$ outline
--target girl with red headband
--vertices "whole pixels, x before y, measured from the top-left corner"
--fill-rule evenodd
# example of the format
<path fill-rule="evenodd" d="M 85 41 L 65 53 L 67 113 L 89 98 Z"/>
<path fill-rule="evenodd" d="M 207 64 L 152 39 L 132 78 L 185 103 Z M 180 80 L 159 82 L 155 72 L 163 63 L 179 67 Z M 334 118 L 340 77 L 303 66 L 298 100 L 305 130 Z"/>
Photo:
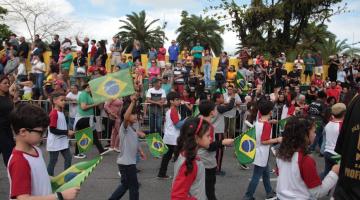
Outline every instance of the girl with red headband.
<path fill-rule="evenodd" d="M 202 118 L 192 118 L 187 120 L 183 126 L 180 131 L 180 135 L 177 141 L 177 146 L 174 153 L 174 178 L 171 191 L 171 200 L 203 200 L 207 199 L 205 189 L 205 169 L 203 164 L 200 159 L 197 155 L 197 150 L 200 148 L 209 148 L 210 142 L 210 123 L 205 120 L 201 117 Z"/>

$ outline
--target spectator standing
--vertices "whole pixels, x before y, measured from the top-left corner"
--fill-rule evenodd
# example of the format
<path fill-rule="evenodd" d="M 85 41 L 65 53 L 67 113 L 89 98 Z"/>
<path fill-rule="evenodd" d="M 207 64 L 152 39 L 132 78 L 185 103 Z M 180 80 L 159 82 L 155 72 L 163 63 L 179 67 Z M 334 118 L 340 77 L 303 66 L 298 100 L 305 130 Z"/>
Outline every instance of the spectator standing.
<path fill-rule="evenodd" d="M 88 57 L 88 50 L 89 46 L 88 41 L 89 43 L 89 39 L 88 37 L 84 37 L 83 42 L 82 43 L 77 35 L 76 39 L 77 45 L 81 47 L 81 51 L 83 56 L 86 58 Z"/>
<path fill-rule="evenodd" d="M 90 57 L 90 65 L 94 65 L 95 63 L 95 55 L 97 51 L 96 42 L 96 40 L 91 40 L 91 44 Z"/>
<path fill-rule="evenodd" d="M 59 58 L 60 51 L 60 47 L 61 45 L 59 39 L 59 35 L 55 34 L 57 35 L 54 35 L 54 40 L 52 42 L 49 46 L 51 50 L 53 59 L 57 62 L 58 62 Z"/>
<path fill-rule="evenodd" d="M 26 42 L 24 37 L 21 37 L 19 38 L 20 42 L 19 48 L 18 55 L 26 60 L 28 58 L 29 50 L 29 44 Z"/>
<path fill-rule="evenodd" d="M 163 44 L 161 44 L 159 49 L 158 50 L 157 54 L 158 64 L 160 68 L 165 68 L 165 63 L 166 65 L 165 60 L 166 52 L 166 48 L 164 48 Z"/>
<path fill-rule="evenodd" d="M 114 69 L 112 69 L 120 63 L 122 48 L 121 43 L 118 36 L 115 36 L 111 39 L 113 39 L 113 42 L 110 47 L 111 55 L 111 71 L 112 73 Z"/>
<path fill-rule="evenodd" d="M 195 74 L 196 72 L 196 69 L 198 69 L 198 71 L 197 73 L 200 73 L 200 71 L 202 64 L 202 57 L 204 49 L 203 45 L 202 47 L 199 41 L 198 43 L 197 41 L 196 46 L 193 47 L 191 51 L 191 55 L 192 55 L 194 59 L 193 58 L 194 67 L 193 65 Z"/>
<path fill-rule="evenodd" d="M 306 58 L 304 60 L 305 68 L 304 72 L 305 78 L 305 82 L 307 82 L 307 81 L 308 76 L 310 81 L 313 74 L 313 70 L 316 63 L 314 58 L 311 57 L 313 56 L 309 53 L 308 53 Z"/>
<path fill-rule="evenodd" d="M 164 90 L 161 87 L 161 80 L 156 78 L 153 78 L 152 83 L 153 87 L 148 90 L 146 94 L 146 98 L 148 103 L 150 103 L 149 109 L 149 113 L 150 119 L 149 117 L 150 125 L 150 133 L 158 133 L 162 134 L 162 119 L 163 107 L 165 104 L 166 95 Z"/>
<path fill-rule="evenodd" d="M 178 59 L 179 53 L 180 53 L 180 49 L 178 45 L 175 40 L 172 40 L 171 43 L 171 47 L 170 45 L 168 49 L 169 57 L 169 62 L 174 66 L 175 66 Z"/>
<path fill-rule="evenodd" d="M 244 47 L 241 51 L 239 55 L 239 58 L 241 62 L 241 66 L 246 69 L 248 68 L 248 62 L 251 57 L 249 51 L 247 47 Z"/>
<path fill-rule="evenodd" d="M 204 75 L 205 87 L 209 88 L 211 85 L 211 72 L 212 64 L 211 66 L 212 58 L 212 57 L 209 50 L 207 49 L 206 48 L 204 55 Z"/>

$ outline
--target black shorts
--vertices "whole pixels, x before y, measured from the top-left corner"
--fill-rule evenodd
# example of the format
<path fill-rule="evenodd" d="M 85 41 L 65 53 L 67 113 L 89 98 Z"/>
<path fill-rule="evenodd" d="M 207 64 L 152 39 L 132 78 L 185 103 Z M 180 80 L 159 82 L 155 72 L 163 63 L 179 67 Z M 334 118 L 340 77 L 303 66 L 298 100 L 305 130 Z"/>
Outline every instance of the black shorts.
<path fill-rule="evenodd" d="M 311 71 L 304 71 L 304 74 L 307 75 L 312 76 L 313 74 L 313 72 Z"/>
<path fill-rule="evenodd" d="M 193 62 L 194 64 L 194 68 L 197 67 L 199 67 L 199 69 L 202 65 L 202 58 L 194 58 Z"/>

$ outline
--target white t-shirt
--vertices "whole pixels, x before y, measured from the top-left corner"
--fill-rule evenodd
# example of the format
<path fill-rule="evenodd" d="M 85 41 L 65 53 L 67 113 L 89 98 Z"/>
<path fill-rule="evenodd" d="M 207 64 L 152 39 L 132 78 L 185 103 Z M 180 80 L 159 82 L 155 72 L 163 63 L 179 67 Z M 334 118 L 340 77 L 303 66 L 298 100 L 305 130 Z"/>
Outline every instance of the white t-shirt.
<path fill-rule="evenodd" d="M 342 70 L 338 70 L 337 75 L 337 81 L 340 81 L 341 83 L 345 83 L 346 73 L 346 72 Z"/>
<path fill-rule="evenodd" d="M 20 63 L 18 67 L 18 71 L 17 75 L 26 75 L 26 69 L 24 64 L 22 63 Z"/>
<path fill-rule="evenodd" d="M 43 73 L 43 71 L 47 70 L 46 69 L 46 67 L 44 63 L 39 61 L 35 61 L 37 62 L 33 63 L 32 68 L 32 73 Z M 41 71 L 37 69 L 34 68 L 40 68 L 42 70 L 44 70 L 42 71 Z"/>
<path fill-rule="evenodd" d="M 67 125 L 65 116 L 63 112 L 60 112 L 55 109 L 54 109 L 49 113 L 50 119 L 50 124 L 48 130 L 47 144 L 46 147 L 47 151 L 58 151 L 69 148 L 69 143 L 67 135 L 56 135 L 52 133 L 51 134 L 50 127 L 55 127 L 56 125 L 56 129 L 63 130 L 67 130 Z"/>
<path fill-rule="evenodd" d="M 176 109 L 169 109 L 166 113 L 165 118 L 164 131 L 164 135 L 163 142 L 166 144 L 173 145 L 177 145 L 177 139 L 180 133 L 180 130 L 175 127 L 175 124 L 178 123 L 181 117 L 179 113 Z"/>
<path fill-rule="evenodd" d="M 71 118 L 75 118 L 77 111 L 77 103 L 70 103 L 69 106 L 69 117 Z M 69 92 L 66 96 L 66 98 L 70 99 L 74 101 L 77 101 L 79 96 L 79 92 L 76 94 L 75 94 L 71 92 Z"/>
<path fill-rule="evenodd" d="M 150 99 L 156 101 L 163 99 L 161 98 L 166 98 L 166 94 L 164 89 L 161 88 L 159 89 L 158 90 L 153 87 L 149 89 L 148 90 L 146 94 L 146 97 L 148 98 L 152 98 Z"/>
<path fill-rule="evenodd" d="M 259 120 L 255 122 L 256 140 L 256 149 L 255 158 L 253 164 L 257 165 L 258 166 L 263 167 L 267 166 L 268 162 L 269 155 L 270 151 L 270 145 L 264 145 L 260 142 L 265 141 L 271 139 L 272 127 L 270 123 L 268 122 L 263 122 Z"/>
<path fill-rule="evenodd" d="M 235 105 L 233 109 L 224 113 L 224 117 L 233 118 L 236 116 L 236 112 L 237 108 L 236 104 L 237 104 L 241 103 L 241 99 L 238 94 L 235 94 Z M 225 102 L 228 103 L 231 99 L 231 97 L 227 94 L 229 93 L 224 93 L 226 94 L 223 94 Z"/>
<path fill-rule="evenodd" d="M 328 122 L 324 129 L 326 137 L 325 146 L 325 152 L 328 152 L 334 155 L 336 155 L 338 154 L 334 151 L 337 141 L 340 131 L 342 123 L 341 121 L 331 121 L 329 122 Z"/>

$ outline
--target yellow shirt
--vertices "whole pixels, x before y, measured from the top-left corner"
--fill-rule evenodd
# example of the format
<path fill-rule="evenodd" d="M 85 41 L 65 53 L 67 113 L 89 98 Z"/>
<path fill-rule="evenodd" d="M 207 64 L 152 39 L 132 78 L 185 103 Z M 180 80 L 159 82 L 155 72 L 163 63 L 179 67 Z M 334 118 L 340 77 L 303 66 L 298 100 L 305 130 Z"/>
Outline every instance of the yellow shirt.
<path fill-rule="evenodd" d="M 227 73 L 227 81 L 231 81 L 235 80 L 236 76 L 236 71 L 233 72 L 229 71 Z"/>

